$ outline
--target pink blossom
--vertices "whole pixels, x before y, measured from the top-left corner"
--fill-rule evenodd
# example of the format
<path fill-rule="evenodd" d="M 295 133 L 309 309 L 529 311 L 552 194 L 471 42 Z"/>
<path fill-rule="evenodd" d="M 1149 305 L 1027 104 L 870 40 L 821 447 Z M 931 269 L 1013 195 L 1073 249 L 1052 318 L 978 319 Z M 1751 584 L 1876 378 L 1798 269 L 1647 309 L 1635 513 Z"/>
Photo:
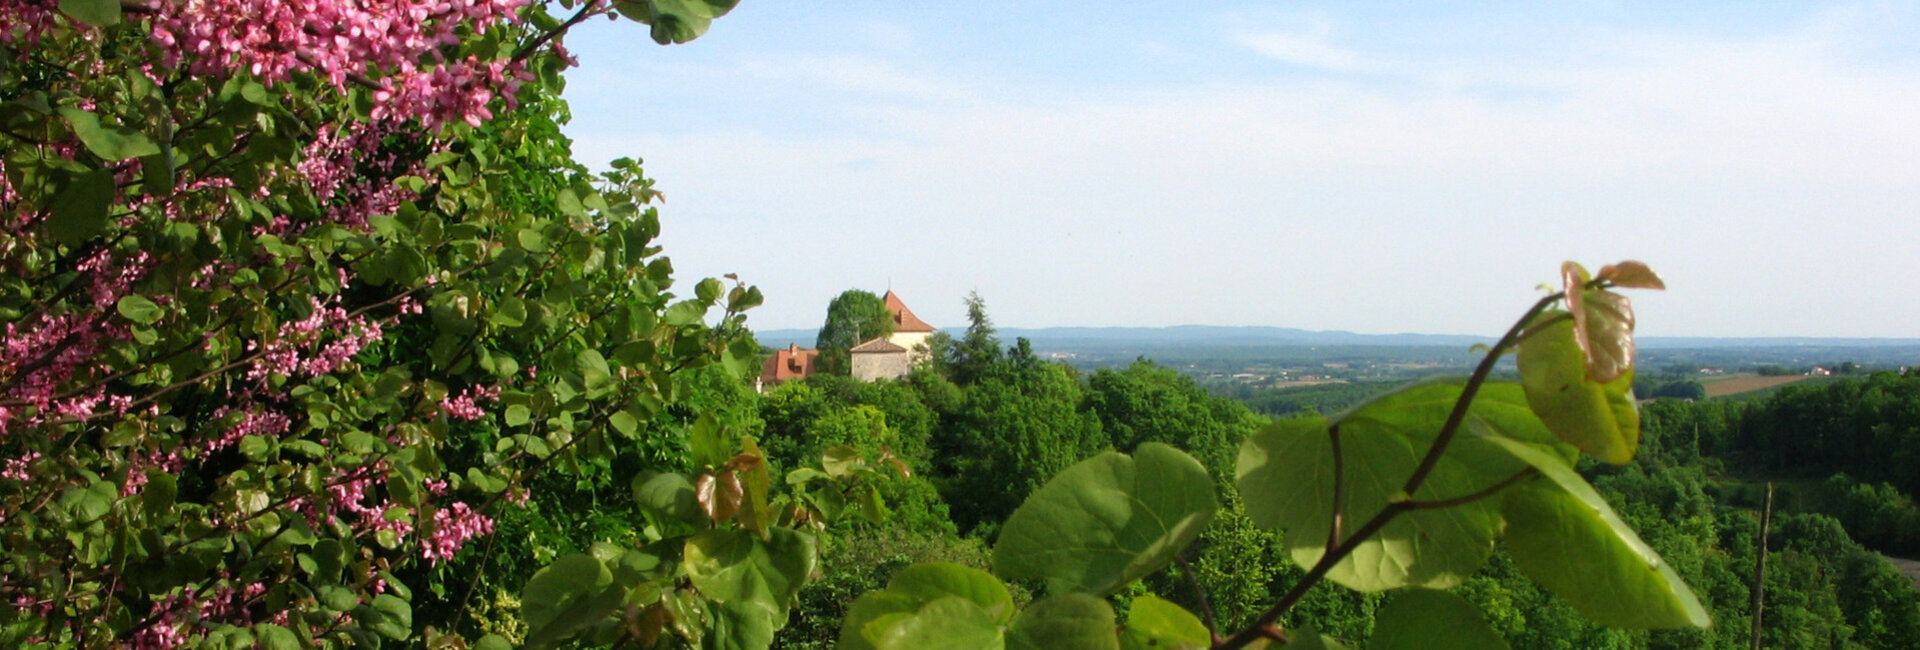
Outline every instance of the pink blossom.
<path fill-rule="evenodd" d="M 472 510 L 464 502 L 456 502 L 450 507 L 436 511 L 433 518 L 434 529 L 430 537 L 422 544 L 422 555 L 436 566 L 441 560 L 449 560 L 473 537 L 493 533 L 493 519 Z"/>
<path fill-rule="evenodd" d="M 440 403 L 441 411 L 453 419 L 464 421 L 472 421 L 480 419 L 486 415 L 485 411 L 478 406 L 475 399 L 497 400 L 499 389 L 495 387 L 490 389 L 485 387 L 471 387 L 457 395 L 442 399 Z"/>
<path fill-rule="evenodd" d="M 30 463 L 42 457 L 41 453 L 34 451 L 21 457 L 5 461 L 4 469 L 0 469 L 0 477 L 24 482 L 29 481 L 31 477 L 26 471 Z"/>

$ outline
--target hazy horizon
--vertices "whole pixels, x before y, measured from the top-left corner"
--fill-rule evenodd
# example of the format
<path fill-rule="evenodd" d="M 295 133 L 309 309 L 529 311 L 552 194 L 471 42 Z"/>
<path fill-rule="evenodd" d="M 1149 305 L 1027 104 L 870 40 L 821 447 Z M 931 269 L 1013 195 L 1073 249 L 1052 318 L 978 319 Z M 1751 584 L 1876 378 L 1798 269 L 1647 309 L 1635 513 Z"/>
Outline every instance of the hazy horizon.
<path fill-rule="evenodd" d="M 1497 336 L 1568 258 L 1595 267 L 1628 258 L 1645 260 L 1666 277 L 1669 293 L 1634 292 L 1644 336 L 1905 338 L 1920 332 L 1920 284 L 1901 279 L 1920 254 L 1920 41 L 1920 6 L 1913 3 L 1510 3 L 1434 6 L 1375 3 L 995 3 L 924 5 L 858 1 L 824 4 L 747 0 L 693 44 L 653 47 L 634 24 L 593 24 L 568 38 L 583 67 L 568 74 L 576 154 L 591 166 L 619 156 L 640 156 L 664 193 L 662 241 L 685 281 L 735 272 L 769 297 L 750 319 L 757 329 L 817 329 L 830 299 L 844 289 L 897 290 L 916 313 L 938 327 L 965 325 L 962 297 L 977 288 L 997 323 L 1023 326 L 1166 326 L 1194 322 L 1376 333 L 1424 331 Z"/>

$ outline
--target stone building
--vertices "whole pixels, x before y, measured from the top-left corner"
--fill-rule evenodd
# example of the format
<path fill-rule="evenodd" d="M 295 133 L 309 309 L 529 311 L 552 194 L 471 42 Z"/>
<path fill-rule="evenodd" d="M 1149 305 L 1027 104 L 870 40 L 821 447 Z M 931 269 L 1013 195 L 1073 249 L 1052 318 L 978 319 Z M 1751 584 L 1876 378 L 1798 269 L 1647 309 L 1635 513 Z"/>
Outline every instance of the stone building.
<path fill-rule="evenodd" d="M 902 377 L 910 372 L 913 360 L 911 351 L 893 342 L 887 338 L 875 338 L 850 349 L 851 367 L 851 375 L 856 379 L 868 382 L 884 378 L 890 379 Z"/>
<path fill-rule="evenodd" d="M 891 335 L 868 340 L 850 349 L 851 375 L 862 381 L 899 378 L 909 373 L 913 365 L 923 362 L 928 356 L 926 341 L 937 329 L 916 316 L 895 293 L 890 290 L 884 295 L 884 303 L 894 320 L 894 331 Z M 755 390 L 763 390 L 779 383 L 810 376 L 816 372 L 815 361 L 819 351 L 815 349 L 801 349 L 792 343 L 787 350 L 777 350 L 765 360 L 762 372 L 755 382 Z"/>

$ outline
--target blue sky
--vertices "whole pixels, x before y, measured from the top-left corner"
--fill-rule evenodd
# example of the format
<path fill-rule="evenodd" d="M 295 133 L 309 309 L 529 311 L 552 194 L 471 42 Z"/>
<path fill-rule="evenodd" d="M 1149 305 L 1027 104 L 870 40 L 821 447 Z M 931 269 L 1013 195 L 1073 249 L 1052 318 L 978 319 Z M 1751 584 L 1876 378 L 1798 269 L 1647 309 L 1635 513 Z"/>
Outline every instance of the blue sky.
<path fill-rule="evenodd" d="M 654 47 L 638 24 L 593 22 L 568 37 L 582 65 L 568 74 L 576 157 L 593 166 L 619 156 L 641 156 L 665 193 L 663 243 L 684 279 L 737 273 L 769 296 L 750 319 L 759 328 L 819 327 L 828 299 L 846 288 L 894 289 L 935 326 L 965 325 L 961 297 L 977 288 L 998 324 L 1015 327 L 1203 324 L 1497 335 L 1567 258 L 1598 265 L 1641 258 L 1667 277 L 1669 292 L 1636 295 L 1643 334 L 1679 336 L 1920 336 L 1920 3 L 1650 2 L 1475 3 L 1163 2 L 745 2 L 704 37 L 685 46 Z"/>

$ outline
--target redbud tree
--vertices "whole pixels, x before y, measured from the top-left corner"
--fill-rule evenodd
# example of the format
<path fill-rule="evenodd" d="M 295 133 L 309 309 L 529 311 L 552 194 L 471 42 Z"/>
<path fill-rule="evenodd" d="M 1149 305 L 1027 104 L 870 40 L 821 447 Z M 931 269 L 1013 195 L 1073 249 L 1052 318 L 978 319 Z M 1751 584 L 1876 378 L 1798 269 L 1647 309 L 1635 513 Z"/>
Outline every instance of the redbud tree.
<path fill-rule="evenodd" d="M 656 190 L 629 159 L 596 176 L 573 161 L 557 129 L 567 29 L 595 16 L 639 21 L 661 45 L 691 40 L 734 0 L 0 0 L 0 463 L 0 646 L 116 647 L 500 644 L 471 613 L 478 578 L 448 566 L 485 567 L 497 521 L 529 505 L 529 482 L 546 475 L 593 477 L 624 456 L 656 454 L 686 437 L 669 413 L 687 390 L 675 377 L 703 366 L 742 374 L 756 352 L 742 325 L 758 290 L 709 278 L 681 296 L 657 244 Z M 752 517 L 756 496 L 765 508 L 764 466 L 707 422 L 696 445 L 706 491 L 690 532 L 742 529 L 777 540 L 775 517 Z M 696 640 L 729 599 L 666 580 L 681 609 L 637 602 L 617 635 L 658 635 L 668 625 Z M 554 640 L 587 628 L 540 621 Z M 793 551 L 811 563 L 810 541 Z"/>

